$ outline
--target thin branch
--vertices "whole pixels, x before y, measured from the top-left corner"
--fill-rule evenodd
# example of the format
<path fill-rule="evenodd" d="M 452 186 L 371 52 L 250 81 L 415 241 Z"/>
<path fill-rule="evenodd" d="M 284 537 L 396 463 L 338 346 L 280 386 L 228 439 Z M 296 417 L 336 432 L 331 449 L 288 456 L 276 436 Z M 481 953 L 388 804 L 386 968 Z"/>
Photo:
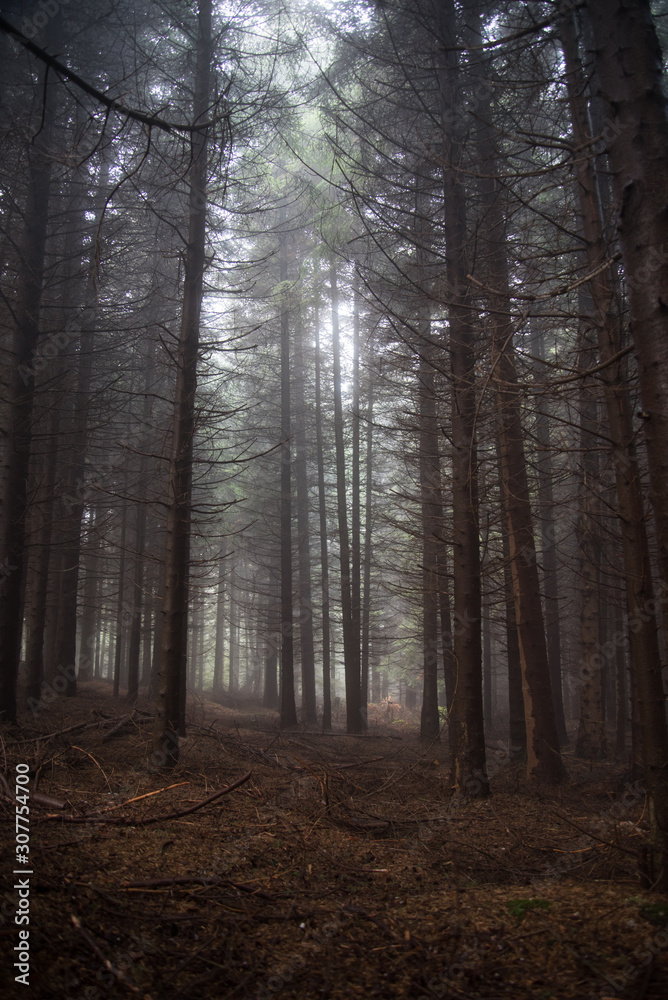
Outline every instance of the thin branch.
<path fill-rule="evenodd" d="M 118 113 L 123 116 L 139 122 L 150 128 L 154 127 L 169 133 L 179 132 L 193 133 L 205 130 L 221 119 L 216 119 L 192 125 L 184 125 L 168 122 L 159 117 L 129 108 L 96 88 L 59 60 L 49 54 L 42 48 L 33 42 L 0 15 L 0 28 L 37 58 L 60 75 L 70 81 L 105 107 Z"/>
<path fill-rule="evenodd" d="M 60 816 L 56 814 L 49 814 L 36 822 L 42 822 L 53 820 L 58 820 L 62 822 L 82 824 L 89 823 L 103 823 L 122 826 L 145 826 L 183 817 L 191 814 L 244 784 L 253 775 L 251 770 L 230 785 L 220 790 L 186 810 L 175 810 L 169 813 L 142 819 L 133 819 L 129 817 L 109 818 L 101 814 L 94 814 L 82 817 L 72 816 Z"/>

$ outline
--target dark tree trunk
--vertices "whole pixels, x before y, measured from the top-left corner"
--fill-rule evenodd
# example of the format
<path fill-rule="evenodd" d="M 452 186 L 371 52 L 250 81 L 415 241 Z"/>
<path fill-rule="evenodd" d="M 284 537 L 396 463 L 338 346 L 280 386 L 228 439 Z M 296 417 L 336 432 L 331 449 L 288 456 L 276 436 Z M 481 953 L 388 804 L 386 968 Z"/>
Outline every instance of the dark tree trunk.
<path fill-rule="evenodd" d="M 334 392 L 334 413 L 336 458 L 337 504 L 339 535 L 340 563 L 346 698 L 346 715 L 347 733 L 363 732 L 366 727 L 366 714 L 361 703 L 361 678 L 359 616 L 355 619 L 351 591 L 351 561 L 347 511 L 347 499 L 345 469 L 346 465 L 345 456 L 342 398 L 338 301 L 338 294 L 336 265 L 332 257 L 330 268 L 330 281 L 332 301 L 332 345 Z"/>
<path fill-rule="evenodd" d="M 29 149 L 28 175 L 20 274 L 14 310 L 14 327 L 12 337 L 12 364 L 8 366 L 7 385 L 5 389 L 5 429 L 0 470 L 0 620 L 0 719 L 16 721 L 16 690 L 23 624 L 23 601 L 26 523 L 27 483 L 30 462 L 35 374 L 35 354 L 38 344 L 51 180 L 52 157 L 50 148 L 55 112 L 54 90 L 59 82 L 48 83 L 43 75 L 44 114 Z"/>
<path fill-rule="evenodd" d="M 281 445 L 280 449 L 281 467 L 280 535 L 281 543 L 281 642 L 280 719 L 282 728 L 297 725 L 294 680 L 294 627 L 293 604 L 292 535 L 291 429 L 290 321 L 286 287 L 288 276 L 286 210 L 283 204 L 280 210 L 279 250 L 280 254 L 280 278 L 283 298 L 280 321 L 281 331 Z"/>
<path fill-rule="evenodd" d="M 113 669 L 113 694 L 115 698 L 119 697 L 120 691 L 122 664 L 122 657 L 125 635 L 125 618 L 124 601 L 127 527 L 128 515 L 128 505 L 124 504 L 122 510 L 119 552 L 118 586 L 116 603 L 114 652 Z"/>
<path fill-rule="evenodd" d="M 311 572 L 310 528 L 309 521 L 309 497 L 307 467 L 306 410 L 305 385 L 306 371 L 301 323 L 298 318 L 295 333 L 295 375 L 294 396 L 296 416 L 295 423 L 295 473 L 297 492 L 297 517 L 299 584 L 301 671 L 302 681 L 302 709 L 303 721 L 310 725 L 317 724 L 315 666 Z"/>
<path fill-rule="evenodd" d="M 363 705 L 369 701 L 370 637 L 371 613 L 371 576 L 373 519 L 372 512 L 373 484 L 373 384 L 370 378 L 368 393 L 366 437 L 364 538 L 362 560 L 361 644 L 361 694 Z M 378 685 L 371 683 L 371 700 L 375 702 L 379 701 L 378 692 Z"/>
<path fill-rule="evenodd" d="M 508 538 L 525 706 L 525 722 L 527 730 L 527 764 L 529 772 L 542 781 L 556 782 L 562 780 L 565 775 L 559 747 L 544 626 L 533 522 L 527 474 L 521 413 L 521 387 L 518 382 L 513 343 L 513 327 L 503 187 L 498 179 L 496 139 L 491 123 L 491 100 L 482 98 L 482 119 L 477 136 L 482 160 L 480 187 L 484 212 L 484 232 L 488 249 L 486 268 L 490 289 L 490 324 L 492 339 L 492 380 L 495 392 L 499 446 L 504 525 Z M 479 27 L 471 23 L 474 41 L 481 42 Z"/>
<path fill-rule="evenodd" d="M 424 322 L 424 336 L 420 345 L 419 376 L 419 471 L 421 503 L 422 564 L 422 619 L 423 691 L 420 734 L 422 739 L 437 739 L 440 729 L 438 706 L 438 641 L 439 617 L 438 594 L 439 584 L 438 561 L 440 519 L 441 517 L 439 436 L 435 391 L 435 372 L 429 356 L 430 325 Z"/>
<path fill-rule="evenodd" d="M 538 448 L 537 463 L 541 542 L 541 553 L 546 639 L 556 725 L 560 746 L 565 747 L 568 742 L 564 710 L 561 662 L 561 635 L 559 605 L 559 582 L 557 560 L 556 529 L 549 416 L 544 401 L 539 399 L 536 404 L 536 421 L 535 430 Z M 544 358 L 543 332 L 538 330 L 535 337 L 535 351 L 538 358 Z"/>
<path fill-rule="evenodd" d="M 454 622 L 453 648 L 456 673 L 456 687 L 451 716 L 453 761 L 453 783 L 457 791 L 468 796 L 483 796 L 488 794 L 482 697 L 480 552 L 479 546 L 477 464 L 475 432 L 476 410 L 474 339 L 466 254 L 466 194 L 457 168 L 461 160 L 461 143 L 455 132 L 462 116 L 454 0 L 445 0 L 435 11 L 438 30 L 436 42 L 439 52 L 439 81 L 443 135 L 444 232 L 446 243 L 446 271 L 449 293 L 449 347 L 452 369 L 452 497 L 453 519 Z"/>
<path fill-rule="evenodd" d="M 637 357 L 651 489 L 658 542 L 662 600 L 668 595 L 668 280 L 666 192 L 668 188 L 668 126 L 666 98 L 663 89 L 662 55 L 648 0 L 587 0 L 594 40 L 599 91 L 608 116 L 608 158 L 619 210 L 619 229 L 630 301 L 631 331 Z M 637 662 L 634 656 L 633 669 L 637 685 L 643 759 L 652 844 L 650 861 L 652 886 L 665 891 L 668 887 L 668 744 L 661 664 L 654 657 Z"/>
<path fill-rule="evenodd" d="M 54 406 L 51 411 L 47 435 L 49 446 L 40 463 L 40 488 L 33 511 L 33 552 L 29 567 L 30 601 L 27 620 L 26 663 L 26 703 L 28 708 L 36 713 L 39 707 L 44 673 L 44 637 L 47 609 L 48 575 L 54 511 L 54 494 L 56 483 L 57 450 L 56 445 L 60 420 L 58 406 Z"/>
<path fill-rule="evenodd" d="M 367 694 L 362 674 L 361 651 L 361 516 L 360 493 L 360 300 L 358 281 L 356 277 L 354 292 L 353 319 L 352 438 L 351 503 L 351 629 L 359 648 L 360 702 L 360 711 L 363 717 L 364 729 L 367 725 Z"/>
<path fill-rule="evenodd" d="M 318 489 L 319 532 L 320 546 L 322 608 L 322 664 L 323 708 L 322 727 L 325 732 L 331 730 L 331 686 L 330 681 L 331 665 L 331 640 L 329 574 L 327 524 L 327 515 L 324 462 L 322 392 L 321 384 L 322 378 L 322 363 L 320 343 L 319 298 L 316 294 L 314 331 L 315 339 L 315 413 Z"/>
<path fill-rule="evenodd" d="M 170 459 L 166 532 L 162 643 L 152 761 L 157 767 L 174 767 L 179 756 L 178 735 L 183 726 L 188 626 L 188 584 L 189 570 L 193 440 L 195 429 L 195 403 L 201 303 L 205 265 L 208 129 L 192 132 L 189 178 L 189 228 L 184 263 L 184 287 L 181 326 L 177 353 L 176 378 Z M 202 122 L 209 113 L 212 37 L 211 32 L 212 0 L 200 0 L 199 7 L 193 114 L 194 122 Z"/>
<path fill-rule="evenodd" d="M 78 677 L 80 681 L 89 681 L 93 675 L 94 653 L 97 641 L 96 623 L 97 619 L 97 602 L 99 586 L 98 543 L 95 537 L 95 527 L 97 516 L 97 507 L 93 506 L 86 525 L 86 540 L 83 548 L 84 582 L 78 662 Z"/>
<path fill-rule="evenodd" d="M 219 698 L 222 692 L 224 668 L 225 634 L 225 616 L 226 582 L 225 578 L 227 549 L 226 540 L 223 540 L 219 560 L 219 568 L 217 586 L 216 621 L 215 647 L 214 654 L 213 693 L 214 700 Z"/>

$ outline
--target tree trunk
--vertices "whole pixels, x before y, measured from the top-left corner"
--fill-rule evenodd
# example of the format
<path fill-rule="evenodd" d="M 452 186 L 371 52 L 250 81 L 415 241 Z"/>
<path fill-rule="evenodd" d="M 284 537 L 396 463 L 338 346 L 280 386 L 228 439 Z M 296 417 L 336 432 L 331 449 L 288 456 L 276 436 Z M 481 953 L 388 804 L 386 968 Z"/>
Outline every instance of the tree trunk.
<path fill-rule="evenodd" d="M 423 688 L 420 735 L 421 739 L 436 739 L 440 731 L 438 707 L 438 599 L 439 581 L 438 564 L 439 534 L 441 511 L 440 482 L 440 461 L 438 445 L 438 429 L 435 390 L 435 372 L 429 356 L 430 326 L 428 320 L 422 324 L 424 336 L 419 347 L 419 469 L 421 512 L 422 558 L 422 622 Z"/>
<path fill-rule="evenodd" d="M 601 547 L 600 526 L 597 520 L 598 495 L 600 488 L 600 466 L 597 448 L 599 444 L 599 428 L 597 400 L 598 392 L 596 384 L 591 384 L 592 380 L 584 379 L 581 384 L 581 425 L 580 448 L 582 456 L 581 497 L 577 531 L 579 558 L 580 624 L 580 645 L 581 667 L 579 675 L 580 714 L 576 750 L 578 756 L 589 760 L 604 759 L 607 751 L 603 700 L 602 669 L 598 662 L 601 648 L 600 595 Z M 595 364 L 591 333 L 584 330 L 584 344 L 581 353 L 583 371 Z"/>
<path fill-rule="evenodd" d="M 525 718 L 525 710 L 519 644 L 519 636 L 517 627 L 513 580 L 511 566 L 509 537 L 507 532 L 502 532 L 503 568 L 505 608 L 506 650 L 508 681 L 509 727 L 509 755 L 512 760 L 527 760 L 527 736 Z M 497 437 L 497 462 L 499 473 L 499 483 L 502 479 L 500 445 Z"/>
<path fill-rule="evenodd" d="M 330 607 L 326 493 L 325 484 L 323 432 L 323 418 L 321 394 L 322 364 L 320 343 L 319 298 L 316 293 L 314 326 L 315 348 L 315 415 L 318 487 L 319 530 L 321 573 L 322 613 L 322 664 L 323 708 L 322 727 L 325 732 L 331 730 L 331 689 L 330 678 L 332 662 L 331 657 L 331 640 Z"/>
<path fill-rule="evenodd" d="M 445 0 L 437 9 L 441 115 L 443 134 L 443 168 L 445 254 L 449 304 L 449 346 L 452 369 L 452 494 L 453 520 L 454 626 L 453 650 L 456 667 L 456 689 L 451 716 L 453 759 L 453 783 L 458 792 L 468 796 L 483 796 L 488 794 L 482 697 L 480 552 L 479 548 L 477 466 L 475 433 L 476 411 L 474 336 L 469 298 L 468 265 L 466 257 L 466 196 L 457 168 L 461 160 L 461 145 L 454 133 L 460 119 L 459 60 L 457 50 L 455 10 L 453 0 Z"/>
<path fill-rule="evenodd" d="M 60 420 L 59 406 L 52 406 L 47 434 L 49 445 L 46 454 L 42 456 L 40 464 L 40 487 L 33 510 L 32 532 L 34 536 L 32 557 L 29 564 L 30 604 L 27 619 L 26 664 L 26 702 L 28 709 L 36 713 L 39 707 L 44 675 L 44 635 L 47 609 L 48 573 L 54 511 L 54 493 L 56 484 L 57 440 Z"/>
<path fill-rule="evenodd" d="M 21 265 L 15 305 L 11 352 L 13 364 L 8 365 L 5 408 L 6 422 L 0 470 L 0 620 L 0 720 L 16 721 L 16 690 L 23 624 L 22 608 L 25 566 L 27 483 L 30 462 L 35 368 L 38 340 L 51 181 L 52 158 L 50 149 L 55 113 L 54 88 L 59 85 L 56 80 L 47 86 L 45 69 L 40 75 L 43 85 L 44 101 L 43 116 L 29 149 L 28 176 Z"/>
<path fill-rule="evenodd" d="M 115 621 L 115 634 L 113 670 L 113 694 L 115 698 L 119 697 L 122 665 L 122 657 L 125 629 L 124 589 L 125 585 L 126 545 L 128 513 L 128 504 L 124 502 L 121 517 L 121 527 L 119 547 L 119 559 L 118 582 Z"/>
<path fill-rule="evenodd" d="M 367 695 L 362 675 L 361 650 L 361 517 L 360 494 L 360 303 L 359 280 L 356 275 L 354 289 L 353 320 L 352 418 L 351 523 L 351 629 L 359 648 L 360 708 L 363 718 L 364 729 L 367 725 Z"/>
<path fill-rule="evenodd" d="M 482 161 L 480 187 L 482 197 L 484 234 L 488 250 L 486 267 L 490 288 L 490 324 L 492 340 L 492 380 L 495 396 L 500 457 L 503 517 L 508 538 L 525 706 L 525 722 L 527 730 L 527 765 L 529 773 L 543 781 L 558 782 L 565 777 L 558 741 L 543 616 L 533 522 L 527 474 L 521 413 L 521 388 L 518 382 L 514 353 L 510 282 L 507 252 L 505 208 L 502 186 L 498 179 L 496 139 L 491 124 L 491 101 L 483 96 L 478 136 L 479 150 Z M 471 25 L 474 40 L 479 44 L 481 40 L 479 26 Z"/>
<path fill-rule="evenodd" d="M 661 51 L 647 0 L 587 0 L 595 47 L 595 65 L 600 95 L 607 112 L 608 158 L 619 209 L 619 233 L 623 252 L 630 307 L 631 330 L 637 358 L 648 458 L 651 494 L 658 541 L 662 603 L 668 596 L 668 278 L 666 196 L 668 185 L 668 128 L 666 99 L 663 91 Z M 651 877 L 655 887 L 665 892 L 668 886 L 668 740 L 661 664 L 653 650 L 636 650 L 632 644 L 631 652 L 642 735 L 642 749 L 651 833 Z M 630 609 L 635 604 L 630 620 L 631 639 L 651 643 L 655 632 L 642 628 L 644 617 L 654 615 L 657 606 L 650 591 L 651 574 L 641 551 L 642 575 L 635 572 L 629 581 L 628 565 L 633 556 L 626 523 L 622 520 Z M 611 410 L 622 411 L 626 394 L 620 387 L 620 370 L 610 366 L 605 370 L 611 399 L 608 408 L 611 436 L 618 442 L 614 447 L 618 489 L 630 472 L 634 456 L 625 418 L 617 415 L 619 434 L 615 439 Z M 600 315 L 598 324 L 601 361 L 611 360 L 618 342 L 610 342 L 610 334 L 616 329 L 610 305 Z M 643 510 L 636 506 L 630 513 L 635 530 L 644 533 Z M 579 184 L 587 183 L 585 177 L 578 176 Z"/>
<path fill-rule="evenodd" d="M 337 505 L 339 536 L 341 588 L 345 675 L 347 733 L 363 732 L 366 727 L 366 713 L 362 710 L 361 697 L 361 678 L 359 619 L 354 616 L 351 592 L 350 546 L 348 529 L 346 484 L 345 469 L 346 465 L 343 426 L 338 295 L 336 263 L 332 257 L 330 264 L 330 282 L 332 301 L 332 347 L 334 390 L 334 412 L 336 459 Z"/>
<path fill-rule="evenodd" d="M 183 719 L 183 683 L 186 673 L 188 623 L 188 591 L 193 441 L 195 429 L 195 404 L 200 317 L 205 262 L 207 158 L 208 130 L 203 128 L 191 134 L 191 162 L 189 172 L 189 228 L 184 263 L 184 287 L 182 315 L 178 349 L 169 473 L 165 553 L 165 587 L 163 605 L 163 624 L 156 720 L 153 738 L 152 762 L 159 767 L 173 767 L 179 758 L 178 735 Z M 209 113 L 212 38 L 211 33 L 211 0 L 200 0 L 199 5 L 193 115 L 195 122 L 202 122 Z"/>
<path fill-rule="evenodd" d="M 302 682 L 302 721 L 310 725 L 317 725 L 315 666 L 311 572 L 310 530 L 309 519 L 309 498 L 307 466 L 306 410 L 305 387 L 306 371 L 301 323 L 298 317 L 295 332 L 295 376 L 294 395 L 296 415 L 295 424 L 295 473 L 297 492 L 297 517 L 299 584 L 301 670 Z"/>
<path fill-rule="evenodd" d="M 81 627 L 77 667 L 79 681 L 88 681 L 93 677 L 94 651 L 97 640 L 96 624 L 97 614 L 97 603 L 99 586 L 98 543 L 94 536 L 97 516 L 97 507 L 93 506 L 86 527 L 86 543 L 83 549 L 84 577 L 84 589 L 82 605 Z"/>
<path fill-rule="evenodd" d="M 219 569 L 217 587 L 216 622 L 213 686 L 213 694 L 214 700 L 220 698 L 223 685 L 225 634 L 225 609 L 226 587 L 225 581 L 226 559 L 226 540 L 223 538 L 219 560 Z"/>
<path fill-rule="evenodd" d="M 286 286 L 288 275 L 286 219 L 286 209 L 283 203 L 280 209 L 280 222 L 279 241 L 281 294 L 283 298 L 280 317 L 281 335 L 281 479 L 280 526 L 281 552 L 281 637 L 280 720 L 282 727 L 297 726 L 294 680 L 294 636 L 292 548 L 291 417 L 290 336 L 290 320 Z"/>
<path fill-rule="evenodd" d="M 568 736 L 565 721 L 562 676 L 561 632 L 559 604 L 559 582 L 557 558 L 557 539 L 555 509 L 553 491 L 553 479 L 549 415 L 544 401 L 539 398 L 536 402 L 535 429 L 538 451 L 536 462 L 538 478 L 538 493 L 541 539 L 541 555 L 547 651 L 558 740 L 562 748 L 568 744 Z M 535 345 L 534 350 L 538 358 L 544 358 L 544 347 L 542 330 L 538 329 L 534 339 Z"/>
<path fill-rule="evenodd" d="M 365 473 L 365 495 L 364 536 L 362 562 L 361 640 L 361 693 L 362 703 L 366 704 L 369 700 L 370 636 L 371 614 L 371 576 L 373 513 L 372 507 L 373 489 L 373 384 L 370 377 L 368 393 L 366 438 Z M 377 703 L 377 684 L 371 683 L 371 700 Z"/>

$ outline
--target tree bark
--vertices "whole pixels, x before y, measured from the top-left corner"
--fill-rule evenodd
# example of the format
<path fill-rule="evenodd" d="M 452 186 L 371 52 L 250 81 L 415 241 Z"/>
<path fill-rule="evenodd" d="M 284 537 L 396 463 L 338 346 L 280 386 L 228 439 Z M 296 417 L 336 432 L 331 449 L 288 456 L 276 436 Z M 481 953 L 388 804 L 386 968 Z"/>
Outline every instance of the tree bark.
<path fill-rule="evenodd" d="M 329 563 L 327 527 L 327 499 L 325 486 L 322 395 L 321 383 L 322 379 L 322 360 L 320 342 L 320 307 L 319 296 L 316 291 L 314 328 L 315 348 L 315 414 L 318 488 L 319 532 L 321 571 L 322 619 L 322 666 L 323 706 L 322 727 L 325 732 L 331 730 L 331 635 L 330 612 Z"/>
<path fill-rule="evenodd" d="M 527 765 L 529 773 L 543 781 L 558 782 L 565 776 L 558 740 L 541 600 L 533 521 L 525 459 L 520 394 L 514 354 L 513 327 L 503 191 L 498 176 L 496 141 L 491 122 L 492 110 L 491 99 L 483 97 L 480 123 L 477 135 L 482 162 L 480 186 L 483 209 L 483 227 L 487 249 L 486 269 L 489 281 L 490 323 L 492 342 L 492 379 L 495 395 L 500 458 L 503 516 L 508 539 L 523 686 L 527 735 Z M 478 44 L 481 39 L 479 24 L 470 25 L 474 39 Z"/>
<path fill-rule="evenodd" d="M 170 459 L 166 532 L 162 642 L 156 720 L 153 738 L 152 762 L 158 767 L 174 767 L 179 757 L 178 735 L 183 723 L 183 684 L 186 674 L 188 623 L 188 592 L 193 446 L 200 316 L 205 264 L 208 130 L 204 128 L 191 134 L 191 163 L 189 171 L 189 227 L 184 263 L 184 294 L 178 350 Z M 193 110 L 195 123 L 204 121 L 209 111 L 212 44 L 212 0 L 199 0 L 198 33 Z"/>
<path fill-rule="evenodd" d="M 648 0 L 586 0 L 594 38 L 599 93 L 607 112 L 606 138 L 610 169 L 619 210 L 619 227 L 630 306 L 631 329 L 637 360 L 648 458 L 651 498 L 655 514 L 662 602 L 668 595 L 668 279 L 666 192 L 668 188 L 668 131 L 667 108 L 662 79 L 662 56 Z M 652 843 L 650 864 L 653 886 L 664 891 L 668 888 L 668 749 L 664 693 L 660 665 L 655 659 L 640 663 L 634 660 L 634 675 L 636 679 Z"/>
<path fill-rule="evenodd" d="M 336 460 L 337 506 L 339 538 L 341 590 L 345 675 L 347 733 L 357 733 L 366 729 L 366 713 L 362 711 L 359 618 L 354 617 L 351 590 L 351 564 L 347 509 L 347 499 L 345 469 L 346 465 L 343 424 L 337 271 L 333 257 L 330 263 L 330 282 L 332 301 L 332 345 L 334 392 L 334 415 Z"/>
<path fill-rule="evenodd" d="M 535 429 L 538 451 L 536 460 L 538 479 L 538 494 L 541 542 L 541 554 L 546 640 L 557 734 L 560 746 L 563 748 L 569 743 L 565 720 L 562 675 L 561 632 L 559 602 L 559 580 L 557 558 L 557 537 L 553 485 L 553 475 L 551 451 L 550 418 L 545 402 L 539 398 L 536 402 Z M 534 340 L 537 358 L 544 359 L 543 331 L 538 328 Z"/>
<path fill-rule="evenodd" d="M 315 666 L 311 569 L 309 510 L 309 497 L 307 467 L 306 409 L 305 386 L 306 371 L 301 323 L 298 317 L 295 330 L 295 381 L 294 390 L 295 412 L 295 473 L 297 492 L 297 519 L 299 586 L 301 671 L 302 681 L 302 709 L 303 721 L 310 725 L 317 725 Z"/>
<path fill-rule="evenodd" d="M 216 619 L 216 626 L 214 660 L 213 691 L 214 700 L 221 696 L 223 684 L 225 633 L 225 612 L 226 584 L 225 577 L 227 548 L 226 539 L 223 539 L 219 560 L 219 566 L 217 586 Z"/>
<path fill-rule="evenodd" d="M 14 312 L 15 321 L 12 336 L 12 362 L 8 371 L 5 408 L 6 430 L 0 469 L 0 596 L 0 719 L 16 722 L 16 691 L 23 625 L 22 603 L 24 586 L 27 491 L 32 435 L 32 419 L 35 384 L 34 357 L 38 344 L 51 183 L 52 156 L 50 148 L 56 111 L 54 92 L 57 82 L 47 85 L 45 69 L 40 75 L 44 94 L 43 118 L 29 147 L 27 196 L 25 208 L 21 268 Z"/>
<path fill-rule="evenodd" d="M 283 203 L 280 208 L 279 241 L 281 294 L 282 298 L 280 322 L 281 330 L 281 477 L 280 528 L 281 550 L 281 604 L 280 721 L 282 727 L 297 726 L 294 680 L 294 626 L 293 603 L 292 534 L 291 417 L 290 331 L 290 319 L 286 286 L 288 275 L 286 220 L 286 209 Z"/>
<path fill-rule="evenodd" d="M 445 254 L 449 304 L 449 346 L 452 370 L 452 474 L 454 607 L 454 638 L 453 647 L 456 675 L 456 687 L 451 716 L 453 759 L 453 784 L 459 793 L 474 797 L 488 795 L 482 696 L 480 551 L 479 547 L 477 463 L 475 432 L 476 409 L 474 340 L 466 252 L 466 195 L 458 170 L 461 160 L 461 143 L 455 132 L 460 123 L 459 76 L 454 0 L 444 0 L 436 10 L 437 40 L 439 51 L 439 82 L 443 136 L 443 173 Z"/>

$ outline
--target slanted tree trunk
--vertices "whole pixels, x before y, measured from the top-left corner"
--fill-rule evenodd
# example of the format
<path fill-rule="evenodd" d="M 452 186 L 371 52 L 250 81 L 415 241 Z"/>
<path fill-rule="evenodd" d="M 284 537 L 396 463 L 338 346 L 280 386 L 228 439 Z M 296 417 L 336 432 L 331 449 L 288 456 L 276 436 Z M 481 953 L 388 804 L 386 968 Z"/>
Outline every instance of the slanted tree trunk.
<path fill-rule="evenodd" d="M 208 129 L 202 128 L 191 135 L 191 162 L 189 172 L 189 227 L 184 263 L 184 292 L 181 325 L 177 353 L 176 378 L 169 472 L 165 554 L 165 587 L 163 605 L 163 624 L 156 720 L 154 732 L 152 762 L 159 767 L 173 767 L 179 758 L 178 735 L 183 723 L 183 683 L 186 673 L 188 622 L 188 592 L 193 440 L 195 429 L 195 404 L 200 315 L 205 264 L 207 159 Z M 194 122 L 204 122 L 209 112 L 212 41 L 211 27 L 212 0 L 200 0 L 193 111 Z"/>

